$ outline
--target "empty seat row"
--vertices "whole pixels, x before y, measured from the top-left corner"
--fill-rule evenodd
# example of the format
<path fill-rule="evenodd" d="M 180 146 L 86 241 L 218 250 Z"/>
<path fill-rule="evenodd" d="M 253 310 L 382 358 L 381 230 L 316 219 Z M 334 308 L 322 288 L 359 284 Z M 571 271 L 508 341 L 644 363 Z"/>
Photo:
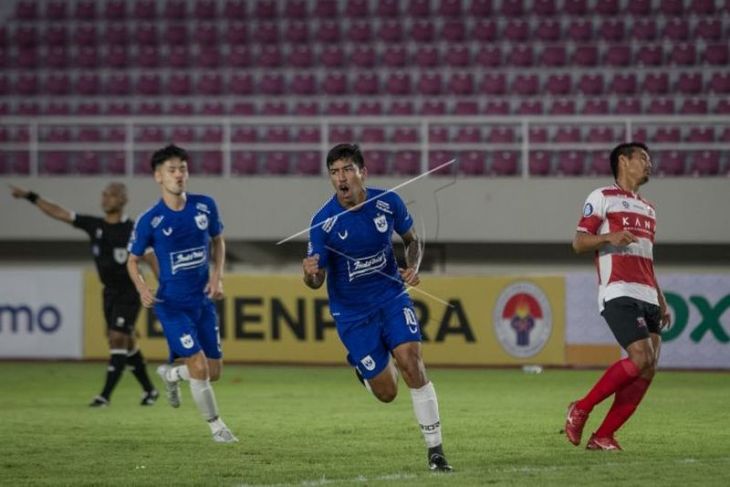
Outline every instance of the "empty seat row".
<path fill-rule="evenodd" d="M 340 72 L 286 75 L 268 72 L 255 77 L 247 73 L 235 73 L 227 77 L 217 72 L 203 72 L 194 77 L 186 73 L 174 73 L 164 76 L 154 73 L 144 73 L 134 76 L 123 73 L 114 73 L 103 77 L 95 73 L 85 73 L 74 76 L 56 72 L 40 77 L 33 72 L 9 76 L 0 74 L 0 95 L 14 94 L 28 96 L 47 94 L 56 96 L 77 95 L 156 96 L 223 95 L 250 95 L 254 94 L 294 96 L 347 95 L 373 96 L 378 95 L 455 95 L 460 96 L 477 95 L 500 96 L 512 95 L 525 96 L 547 95 L 560 96 L 580 94 L 594 96 L 606 94 L 633 95 L 644 93 L 654 95 L 730 94 L 730 73 L 717 71 L 710 73 L 691 72 L 679 74 L 676 81 L 672 83 L 668 72 L 648 72 L 641 79 L 635 74 L 617 74 L 609 81 L 601 74 L 564 75 L 552 74 L 543 79 L 538 74 L 518 74 L 509 77 L 503 73 L 490 73 L 477 77 L 467 71 L 454 72 L 446 78 L 436 71 L 414 74 L 402 70 L 381 76 L 375 72 L 349 73 Z"/>
<path fill-rule="evenodd" d="M 697 97 L 664 97 L 572 98 L 558 97 L 551 100 L 543 97 L 513 97 L 478 99 L 471 97 L 442 99 L 438 98 L 414 101 L 407 99 L 394 100 L 388 97 L 355 101 L 347 99 L 314 100 L 310 101 L 267 98 L 258 102 L 248 101 L 223 102 L 206 100 L 197 102 L 177 101 L 170 102 L 140 101 L 133 103 L 114 101 L 104 102 L 85 100 L 70 104 L 55 99 L 43 105 L 22 99 L 11 104 L 0 102 L 0 115 L 34 116 L 39 115 L 99 115 L 122 116 L 192 115 L 275 116 L 323 116 L 386 115 L 400 116 L 479 115 L 569 115 L 582 114 L 586 115 L 695 114 L 730 114 L 730 99 L 726 97 L 711 98 Z"/>
<path fill-rule="evenodd" d="M 44 3 L 37 0 L 19 0 L 15 6 L 15 18 L 22 20 L 46 19 L 50 21 L 71 18 L 82 20 L 94 20 L 102 18 L 112 21 L 119 21 L 127 18 L 149 20 L 160 18 L 182 19 L 189 15 L 195 18 L 213 19 L 218 16 L 227 17 L 233 16 L 266 19 L 281 17 L 294 18 L 311 17 L 334 18 L 341 16 L 359 17 L 371 15 L 383 17 L 403 16 L 424 17 L 435 15 L 452 17 L 501 15 L 511 17 L 518 17 L 530 13 L 541 16 L 551 16 L 560 14 L 577 15 L 587 15 L 594 12 L 608 17 L 628 13 L 636 16 L 697 14 L 710 16 L 719 9 L 713 0 L 664 0 L 657 2 L 650 0 L 597 0 L 593 3 L 586 0 L 466 0 L 441 0 L 434 2 L 427 0 L 412 0 L 405 2 L 394 0 L 349 0 L 342 2 L 335 0 L 289 0 L 284 4 L 275 0 L 258 0 L 252 3 L 241 0 L 227 0 L 223 3 L 213 0 L 197 0 L 190 2 L 183 0 L 166 0 L 162 3 L 151 0 L 137 0 L 130 2 L 119 0 L 108 0 L 101 5 L 93 0 L 78 0 L 74 2 L 61 0 L 50 0 Z"/>
<path fill-rule="evenodd" d="M 408 25 L 399 20 L 384 20 L 373 23 L 366 21 L 353 21 L 348 27 L 335 20 L 322 21 L 316 26 L 301 20 L 286 23 L 264 22 L 253 24 L 235 21 L 220 25 L 210 22 L 188 23 L 168 23 L 162 27 L 152 23 L 142 22 L 129 26 L 125 24 L 111 24 L 106 27 L 85 23 L 69 27 L 62 24 L 53 24 L 43 27 L 32 25 L 19 25 L 13 29 L 0 29 L 0 46 L 14 46 L 28 48 L 44 45 L 152 45 L 162 44 L 173 45 L 197 44 L 202 46 L 282 43 L 295 44 L 319 43 L 324 44 L 348 43 L 357 45 L 384 42 L 388 44 L 408 42 L 423 43 L 444 42 L 456 43 L 471 42 L 525 42 L 536 43 L 577 42 L 581 43 L 600 42 L 614 43 L 623 42 L 719 42 L 727 38 L 727 23 L 719 19 L 708 18 L 699 20 L 692 28 L 688 19 L 673 19 L 661 27 L 653 20 L 638 20 L 632 25 L 624 20 L 605 20 L 595 28 L 590 20 L 573 21 L 565 27 L 558 21 L 544 20 L 534 26 L 524 20 L 515 20 L 502 23 L 492 20 L 434 22 L 417 20 Z"/>
<path fill-rule="evenodd" d="M 475 48 L 465 44 L 412 46 L 398 45 L 379 50 L 370 45 L 348 49 L 338 46 L 315 47 L 299 45 L 284 49 L 274 45 L 252 48 L 247 46 L 190 48 L 182 46 L 164 48 L 149 46 L 132 49 L 120 46 L 67 48 L 60 46 L 38 49 L 0 50 L 0 66 L 31 70 L 39 69 L 102 68 L 189 68 L 193 69 L 226 67 L 245 68 L 312 68 L 341 69 L 347 66 L 358 68 L 498 68 L 503 66 L 538 67 L 592 67 L 601 64 L 614 68 L 629 67 L 693 66 L 699 64 L 724 67 L 730 63 L 730 49 L 727 43 L 712 43 L 699 48 L 693 44 L 631 46 L 626 44 L 604 46 L 590 45 L 573 46 L 553 45 L 537 48 L 529 44 L 515 44 L 509 47 L 498 44 L 485 44 Z"/>
<path fill-rule="evenodd" d="M 520 151 L 464 151 L 460 152 L 433 150 L 427 154 L 427 169 L 434 169 L 455 158 L 456 162 L 437 171 L 435 175 L 480 175 L 513 176 L 521 174 Z M 230 169 L 232 175 L 280 174 L 305 175 L 321 175 L 323 163 L 321 154 L 315 150 L 293 153 L 278 151 L 270 152 L 236 151 L 231 154 Z M 531 176 L 558 176 L 611 175 L 607 151 L 548 151 L 538 150 L 529 152 L 527 170 Z M 108 152 L 92 151 L 72 152 L 48 151 L 39 154 L 39 173 L 45 175 L 84 174 L 122 174 L 127 171 L 126 153 L 118 151 Z M 653 173 L 662 176 L 714 176 L 720 174 L 730 175 L 730 162 L 718 151 L 654 151 L 653 156 Z M 390 151 L 372 149 L 364 151 L 366 166 L 371 175 L 414 175 L 422 172 L 421 154 L 416 151 Z M 189 165 L 191 172 L 204 175 L 221 175 L 223 171 L 223 153 L 216 151 L 191 151 Z M 28 152 L 0 152 L 0 174 L 29 174 L 29 158 Z M 150 153 L 137 151 L 131 168 L 136 176 L 151 173 L 149 162 Z"/>

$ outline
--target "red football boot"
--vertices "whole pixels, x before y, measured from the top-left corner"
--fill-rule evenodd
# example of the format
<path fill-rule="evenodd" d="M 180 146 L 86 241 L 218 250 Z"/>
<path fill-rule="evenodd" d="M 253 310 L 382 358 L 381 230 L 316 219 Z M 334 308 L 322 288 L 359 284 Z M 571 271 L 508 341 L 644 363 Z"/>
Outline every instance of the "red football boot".
<path fill-rule="evenodd" d="M 614 437 L 597 437 L 594 432 L 586 446 L 587 450 L 621 451 L 622 449 Z"/>
<path fill-rule="evenodd" d="M 576 407 L 577 401 L 569 404 L 566 417 L 565 432 L 568 439 L 573 445 L 579 445 L 581 440 L 583 429 L 588 417 L 589 413 Z"/>

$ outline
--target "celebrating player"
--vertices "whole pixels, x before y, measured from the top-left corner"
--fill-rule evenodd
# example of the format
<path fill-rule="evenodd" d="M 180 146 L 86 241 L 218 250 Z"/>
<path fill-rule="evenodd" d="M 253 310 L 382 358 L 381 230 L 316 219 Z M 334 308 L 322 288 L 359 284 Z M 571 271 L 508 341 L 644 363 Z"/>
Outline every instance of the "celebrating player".
<path fill-rule="evenodd" d="M 140 216 L 129 243 L 128 271 L 145 307 L 153 307 L 162 325 L 170 351 L 170 364 L 176 358 L 182 358 L 185 364 L 176 366 L 162 365 L 157 371 L 166 385 L 168 400 L 172 407 L 180 407 L 179 381 L 189 381 L 194 402 L 209 425 L 215 442 L 229 443 L 238 441 L 220 418 L 211 382 L 220 379 L 222 364 L 222 357 L 217 316 L 213 299 L 223 299 L 222 281 L 225 249 L 221 222 L 215 201 L 209 196 L 186 193 L 188 153 L 181 148 L 171 145 L 154 152 L 151 162 L 155 180 L 160 186 L 162 199 Z M 138 261 L 148 247 L 152 247 L 159 262 L 159 287 L 156 293 L 152 292 L 139 272 Z M 213 270 L 209 271 L 211 242 Z"/>
<path fill-rule="evenodd" d="M 330 310 L 335 321 L 339 336 L 349 353 L 348 360 L 365 386 L 382 402 L 390 402 L 396 398 L 399 368 L 410 390 L 415 414 L 428 448 L 428 467 L 435 471 L 450 471 L 451 467 L 444 456 L 437 398 L 433 384 L 428 380 L 421 354 L 421 332 L 412 304 L 404 285 L 415 286 L 419 284 L 418 267 L 421 257 L 421 249 L 412 219 L 400 197 L 394 193 L 363 186 L 368 172 L 358 145 L 340 144 L 330 150 L 326 161 L 331 182 L 336 193 L 313 217 L 307 256 L 303 261 L 304 283 L 315 290 L 327 280 Z M 392 246 L 393 230 L 400 235 L 406 247 L 406 269 L 398 269 Z M 392 354 L 395 364 L 390 360 Z"/>
<path fill-rule="evenodd" d="M 121 183 L 109 183 L 102 193 L 101 207 L 104 212 L 104 218 L 77 214 L 41 197 L 37 194 L 19 187 L 11 186 L 12 194 L 15 198 L 24 198 L 34 204 L 44 213 L 53 218 L 70 224 L 86 232 L 90 239 L 92 252 L 100 280 L 103 284 L 103 306 L 110 352 L 105 383 L 102 392 L 91 401 L 90 406 L 99 407 L 109 406 L 111 396 L 124 371 L 125 365 L 129 365 L 143 389 L 142 405 L 153 405 L 159 395 L 148 376 L 144 359 L 136 343 L 134 328 L 140 308 L 140 300 L 135 288 L 126 271 L 127 253 L 126 246 L 134 224 L 123 213 L 127 200 L 126 186 Z M 156 262 L 153 256 L 148 256 L 147 260 L 156 272 Z"/>
<path fill-rule="evenodd" d="M 654 206 L 638 194 L 639 187 L 648 181 L 652 166 L 648 148 L 642 143 L 619 144 L 610 154 L 610 163 L 615 181 L 614 185 L 595 190 L 587 198 L 573 243 L 576 253 L 595 252 L 599 278 L 598 300 L 600 312 L 619 343 L 629 356 L 612 364 L 585 397 L 569 405 L 565 428 L 569 441 L 575 445 L 580 444 L 583 429 L 589 414 L 595 406 L 611 395 L 615 395 L 613 403 L 604 420 L 586 445 L 589 450 L 622 450 L 614 436 L 616 431 L 629 419 L 640 403 L 652 381 L 659 355 L 661 341 L 660 330 L 670 322 L 666 301 L 656 279 L 653 262 L 653 244 L 655 239 L 656 219 Z"/>

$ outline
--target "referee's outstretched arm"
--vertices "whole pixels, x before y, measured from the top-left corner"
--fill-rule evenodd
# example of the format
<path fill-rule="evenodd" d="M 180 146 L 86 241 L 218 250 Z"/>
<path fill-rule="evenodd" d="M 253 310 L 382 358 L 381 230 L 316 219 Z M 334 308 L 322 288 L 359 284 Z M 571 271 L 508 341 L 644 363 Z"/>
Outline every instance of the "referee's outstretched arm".
<path fill-rule="evenodd" d="M 38 207 L 45 214 L 53 218 L 70 224 L 73 222 L 74 214 L 70 211 L 58 205 L 43 198 L 36 193 L 16 186 L 10 185 L 13 197 L 26 199 Z"/>

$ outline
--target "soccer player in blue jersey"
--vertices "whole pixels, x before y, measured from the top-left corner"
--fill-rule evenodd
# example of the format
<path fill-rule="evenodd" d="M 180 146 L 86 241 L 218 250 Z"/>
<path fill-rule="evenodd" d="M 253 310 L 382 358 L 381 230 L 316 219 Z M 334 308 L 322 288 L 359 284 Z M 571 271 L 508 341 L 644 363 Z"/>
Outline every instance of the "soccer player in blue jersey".
<path fill-rule="evenodd" d="M 170 362 L 181 357 L 185 365 L 161 365 L 158 372 L 166 386 L 168 400 L 172 407 L 180 407 L 179 381 L 189 381 L 193 400 L 210 427 L 215 442 L 229 443 L 238 441 L 220 418 L 211 383 L 221 376 L 222 357 L 217 316 L 213 299 L 221 299 L 223 295 L 222 281 L 225 247 L 222 231 L 223 227 L 215 201 L 209 196 L 186 193 L 186 185 L 188 178 L 188 153 L 181 148 L 171 145 L 154 152 L 151 161 L 154 177 L 161 189 L 162 199 L 139 217 L 129 243 L 128 271 L 145 307 L 153 308 L 162 325 L 170 351 Z M 139 272 L 138 263 L 148 247 L 152 247 L 159 263 L 159 287 L 154 294 Z M 208 268 L 212 259 L 213 265 L 212 273 Z"/>
<path fill-rule="evenodd" d="M 444 455 L 437 398 L 433 384 L 428 380 L 421 353 L 421 333 L 411 300 L 404 287 L 419 285 L 418 267 L 422 250 L 413 226 L 413 220 L 401 198 L 395 193 L 364 186 L 367 170 L 358 145 L 340 144 L 329 150 L 326 161 L 331 182 L 336 192 L 314 216 L 310 229 L 310 239 L 307 256 L 303 261 L 304 283 L 315 290 L 327 281 L 330 311 L 336 323 L 338 333 L 348 352 L 348 360 L 365 386 L 382 402 L 392 402 L 397 394 L 399 368 L 410 391 L 414 410 L 428 449 L 428 465 L 432 471 L 452 471 Z M 400 235 L 405 245 L 406 269 L 399 269 L 393 252 L 392 235 L 394 231 Z"/>

